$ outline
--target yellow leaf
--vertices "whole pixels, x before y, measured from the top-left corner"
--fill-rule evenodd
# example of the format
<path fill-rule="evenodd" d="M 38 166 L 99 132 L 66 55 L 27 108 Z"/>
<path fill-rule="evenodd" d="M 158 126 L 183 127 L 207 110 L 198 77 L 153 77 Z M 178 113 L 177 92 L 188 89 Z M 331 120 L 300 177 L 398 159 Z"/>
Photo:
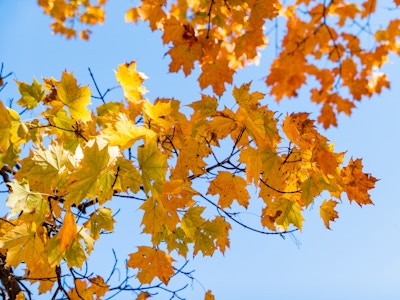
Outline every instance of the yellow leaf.
<path fill-rule="evenodd" d="M 91 6 L 87 8 L 87 10 L 81 16 L 80 20 L 81 22 L 86 23 L 92 25 L 99 23 L 103 23 L 105 18 L 105 13 L 103 9 L 101 7 L 97 6 Z"/>
<path fill-rule="evenodd" d="M 148 233 L 152 235 L 152 242 L 157 245 L 161 242 L 159 235 L 165 231 L 165 227 L 173 230 L 178 222 L 179 218 L 176 211 L 171 211 L 166 208 L 162 200 L 153 196 L 145 201 L 140 207 L 144 212 L 142 220 L 141 225 L 144 225 L 143 233 Z M 169 216 L 170 212 L 173 215 Z"/>
<path fill-rule="evenodd" d="M 320 207 L 320 215 L 323 220 L 326 227 L 326 228 L 330 229 L 330 225 L 329 223 L 330 221 L 334 221 L 337 217 L 338 219 L 338 213 L 334 209 L 338 203 L 336 201 L 332 200 L 324 200 Z"/>
<path fill-rule="evenodd" d="M 137 72 L 136 67 L 136 62 L 132 60 L 132 62 L 119 65 L 117 71 L 115 74 L 117 80 L 123 88 L 125 98 L 129 101 L 135 103 L 143 99 L 143 95 L 148 92 L 146 88 L 141 85 L 147 77 L 141 72 Z"/>
<path fill-rule="evenodd" d="M 113 192 L 112 187 L 115 177 L 115 173 L 113 170 L 113 165 L 109 167 L 109 161 L 110 157 L 107 145 L 100 150 L 97 143 L 93 143 L 92 145 L 88 145 L 83 151 L 84 156 L 77 171 L 71 174 L 68 179 L 68 193 L 65 198 L 66 204 L 78 206 L 85 197 L 97 196 L 102 202 L 111 197 Z M 108 178 L 108 180 L 104 180 L 104 176 Z"/>
<path fill-rule="evenodd" d="M 11 126 L 12 126 L 11 122 L 12 120 L 8 109 L 6 109 L 1 101 L 0 102 L 0 151 L 4 153 L 7 152 L 8 148 L 10 144 Z"/>
<path fill-rule="evenodd" d="M 21 212 L 34 213 L 38 210 L 43 218 L 49 208 L 47 201 L 44 201 L 40 193 L 36 193 L 31 191 L 29 185 L 25 180 L 21 183 L 14 181 L 7 184 L 11 187 L 11 192 L 7 200 L 6 205 L 12 208 L 8 217 L 10 218 L 21 213 Z"/>
<path fill-rule="evenodd" d="M 111 122 L 106 123 L 106 128 L 101 131 L 104 138 L 109 142 L 110 146 L 119 146 L 122 150 L 127 149 L 133 146 L 136 141 L 141 138 L 154 136 L 154 132 L 151 130 L 143 126 L 138 126 L 129 119 L 127 115 L 121 112 L 114 116 Z"/>
<path fill-rule="evenodd" d="M 138 251 L 129 255 L 129 259 L 127 263 L 127 267 L 140 269 L 139 270 L 137 275 L 137 279 L 143 284 L 150 284 L 156 276 L 163 282 L 163 283 L 167 285 L 171 277 L 174 273 L 174 270 L 172 266 L 172 263 L 174 260 L 169 254 L 161 250 L 155 248 L 144 246 L 139 246 Z"/>
<path fill-rule="evenodd" d="M 290 224 L 292 224 L 301 230 L 302 228 L 302 223 L 304 219 L 301 213 L 301 209 L 300 205 L 296 202 L 283 197 L 281 197 L 273 202 L 263 210 L 263 216 L 266 220 L 268 216 L 273 218 L 276 224 L 286 230 L 288 229 Z"/>
<path fill-rule="evenodd" d="M 251 82 L 250 83 L 244 84 L 239 88 L 235 87 L 234 88 L 232 93 L 236 101 L 239 105 L 241 107 L 248 110 L 256 110 L 259 106 L 260 105 L 259 101 L 264 98 L 265 95 L 259 92 L 257 92 L 249 93 Z"/>
<path fill-rule="evenodd" d="M 90 100 L 91 98 L 91 93 L 88 86 L 83 87 L 79 87 L 76 80 L 71 73 L 64 71 L 62 75 L 61 81 L 56 83 L 57 92 L 58 98 L 63 104 L 67 106 L 72 117 L 77 121 L 79 120 L 83 122 L 91 121 L 91 114 L 87 107 L 87 105 L 91 104 Z"/>
<path fill-rule="evenodd" d="M 195 206 L 190 208 L 185 212 L 185 214 L 181 221 L 181 227 L 184 231 L 187 236 L 193 240 L 195 239 L 196 230 L 204 225 L 206 221 L 201 215 L 205 208 L 206 207 Z"/>
<path fill-rule="evenodd" d="M 81 268 L 83 264 L 87 259 L 86 255 L 80 242 L 76 239 L 74 240 L 73 240 L 71 245 L 65 252 L 63 257 L 65 261 L 66 261 L 69 268 L 75 267 L 80 268 Z"/>
<path fill-rule="evenodd" d="M 210 131 L 211 131 L 215 134 L 218 139 L 222 139 L 231 134 L 234 130 L 238 128 L 238 122 L 235 118 L 235 116 L 233 112 L 227 108 L 223 108 L 225 110 L 216 112 L 214 116 L 213 115 L 213 119 L 209 124 Z"/>
<path fill-rule="evenodd" d="M 169 102 L 157 102 L 153 105 L 147 100 L 146 100 L 143 105 L 143 111 L 146 115 L 144 120 L 149 121 L 152 123 L 159 124 L 166 127 L 171 123 L 168 119 L 172 111 L 171 103 Z"/>

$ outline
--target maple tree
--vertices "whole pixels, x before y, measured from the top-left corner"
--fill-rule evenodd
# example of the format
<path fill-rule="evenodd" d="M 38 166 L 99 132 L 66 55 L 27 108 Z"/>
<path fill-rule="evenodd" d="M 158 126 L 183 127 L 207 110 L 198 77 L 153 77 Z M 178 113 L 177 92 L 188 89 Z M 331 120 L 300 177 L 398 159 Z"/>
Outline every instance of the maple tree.
<path fill-rule="evenodd" d="M 229 233 L 234 223 L 261 234 L 285 234 L 302 228 L 303 214 L 311 204 L 319 206 L 321 219 L 327 228 L 339 217 L 335 209 L 345 198 L 360 205 L 372 204 L 369 193 L 377 179 L 364 172 L 361 158 L 345 160 L 345 153 L 335 152 L 333 144 L 317 128 L 316 121 L 326 128 L 337 125 L 338 113 L 350 115 L 357 102 L 390 87 L 389 79 L 380 70 L 390 54 L 399 54 L 400 19 L 390 20 L 375 31 L 368 25 L 377 10 L 377 1 L 330 1 L 298 0 L 283 4 L 278 0 L 144 0 L 126 12 L 126 22 L 148 21 L 150 29 L 163 31 L 162 42 L 169 46 L 170 72 L 182 71 L 188 77 L 197 65 L 201 70 L 198 80 L 201 90 L 211 86 L 213 92 L 201 95 L 199 100 L 189 104 L 193 114 L 182 113 L 180 100 L 159 97 L 152 102 L 146 98 L 145 75 L 138 71 L 134 61 L 120 64 L 114 76 L 125 94 L 121 101 L 108 101 L 95 82 L 95 90 L 79 85 L 72 72 L 64 71 L 58 79 L 45 77 L 42 83 L 35 79 L 30 83 L 16 81 L 20 93 L 17 110 L 0 103 L 0 174 L 8 189 L 8 214 L 0 219 L 0 278 L 3 286 L 2 293 L 11 299 L 24 299 L 32 296 L 27 285 L 38 283 L 38 293 L 48 293 L 69 299 L 99 299 L 116 291 L 134 291 L 139 299 L 150 298 L 152 289 L 162 288 L 177 298 L 179 290 L 167 289 L 171 278 L 180 273 L 191 279 L 191 274 L 173 264 L 179 259 L 198 255 L 211 256 L 217 251 L 224 253 L 229 246 Z M 136 288 L 127 285 L 128 276 L 120 285 L 112 286 L 105 275 L 79 273 L 99 239 L 112 231 L 117 217 L 109 206 L 118 196 L 142 201 L 142 231 L 150 237 L 150 243 L 133 248 L 125 267 L 134 270 L 140 285 Z M 265 81 L 271 99 L 295 98 L 305 89 L 309 89 L 310 101 L 320 104 L 321 110 L 317 121 L 311 120 L 308 113 L 294 112 L 280 118 L 264 104 L 265 93 L 251 90 L 251 82 L 233 86 L 231 108 L 221 106 L 218 100 L 238 69 L 257 62 L 262 48 L 269 46 L 265 25 L 280 21 L 287 26 L 277 55 L 266 74 Z M 90 26 L 105 22 L 105 1 L 39 0 L 38 4 L 53 18 L 53 31 L 71 38 L 78 35 L 83 39 L 90 39 Z M 252 201 L 261 200 L 260 228 L 252 227 L 236 218 L 238 211 L 247 209 Z M 37 116 L 27 121 L 21 117 L 25 111 L 32 111 Z M 0 73 L 1 92 L 9 77 Z M 100 102 L 92 112 L 88 107 L 93 98 Z M 373 43 L 363 43 L 362 38 L 366 33 Z M 251 197 L 249 190 L 256 187 L 257 199 Z M 204 299 L 214 299 L 212 292 L 207 290 Z M 65 284 L 67 274 L 72 276 L 72 284 Z M 22 145 L 29 145 L 29 154 L 22 151 Z M 14 270 L 22 270 L 22 275 L 16 275 Z M 399 7 L 400 0 L 392 4 Z"/>

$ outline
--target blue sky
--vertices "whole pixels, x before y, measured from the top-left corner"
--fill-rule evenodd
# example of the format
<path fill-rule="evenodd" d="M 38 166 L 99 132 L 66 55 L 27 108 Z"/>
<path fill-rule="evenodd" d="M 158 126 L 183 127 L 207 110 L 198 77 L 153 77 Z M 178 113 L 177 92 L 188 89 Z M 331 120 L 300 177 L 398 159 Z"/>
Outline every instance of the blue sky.
<path fill-rule="evenodd" d="M 303 232 L 294 234 L 295 242 L 289 236 L 284 240 L 278 236 L 262 236 L 245 230 L 234 225 L 231 234 L 231 248 L 223 255 L 217 254 L 210 258 L 198 256 L 189 265 L 187 269 L 196 269 L 194 276 L 201 284 L 196 281 L 181 294 L 189 299 L 202 299 L 204 294 L 201 286 L 212 290 L 218 300 L 253 299 L 295 299 L 300 300 L 329 299 L 377 299 L 400 300 L 400 194 L 400 163 L 397 157 L 399 147 L 400 117 L 400 74 L 399 59 L 392 58 L 392 62 L 384 68 L 392 82 L 391 90 L 359 104 L 350 118 L 341 116 L 338 128 L 330 129 L 324 134 L 335 143 L 337 151 L 348 151 L 346 157 L 362 157 L 365 170 L 380 179 L 371 195 L 375 205 L 361 208 L 354 204 L 343 203 L 338 208 L 340 218 L 331 226 L 332 230 L 325 229 L 317 207 L 307 212 Z M 106 24 L 94 28 L 91 41 L 68 40 L 51 34 L 50 19 L 42 14 L 35 1 L 18 1 L 2 0 L 0 4 L 0 62 L 4 62 L 6 71 L 13 71 L 12 78 L 30 83 L 35 75 L 40 82 L 42 77 L 60 78 L 63 70 L 73 71 L 81 85 L 92 84 L 87 67 L 91 68 L 99 85 L 103 90 L 116 85 L 113 71 L 122 63 L 136 60 L 138 70 L 145 73 L 149 78 L 145 83 L 150 100 L 159 97 L 173 97 L 185 103 L 200 99 L 200 91 L 196 81 L 197 75 L 186 78 L 180 74 L 168 74 L 169 57 L 163 57 L 167 49 L 162 47 L 159 33 L 152 33 L 143 25 L 124 24 L 124 13 L 128 7 L 135 5 L 136 1 L 109 1 Z M 109 246 L 113 244 L 118 254 L 123 255 L 135 251 L 135 246 L 148 239 L 139 234 L 140 214 L 136 211 L 138 204 L 118 200 L 117 204 L 121 209 L 116 227 L 117 234 L 105 236 L 105 240 L 97 243 L 92 260 L 99 259 L 102 263 L 95 262 L 95 268 L 104 269 L 113 265 L 112 253 Z M 236 85 L 253 80 L 254 89 L 266 92 L 263 81 L 269 53 L 265 53 L 260 67 L 251 67 L 235 76 Z M 270 105 L 273 110 L 314 112 L 315 119 L 317 109 L 305 98 L 298 101 L 287 101 L 277 104 L 271 101 Z M 12 98 L 18 99 L 17 86 L 11 81 L 0 95 L 0 99 L 6 103 Z M 108 99 L 119 100 L 121 96 L 117 89 Z M 229 93 L 220 101 L 229 106 Z M 182 278 L 178 285 L 187 282 Z"/>

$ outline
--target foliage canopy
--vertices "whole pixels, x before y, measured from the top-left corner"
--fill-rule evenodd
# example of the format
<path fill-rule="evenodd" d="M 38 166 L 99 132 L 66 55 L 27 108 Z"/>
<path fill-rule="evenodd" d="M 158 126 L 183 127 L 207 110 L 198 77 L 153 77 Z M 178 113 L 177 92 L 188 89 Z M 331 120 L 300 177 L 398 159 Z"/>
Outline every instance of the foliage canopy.
<path fill-rule="evenodd" d="M 270 97 L 278 101 L 285 97 L 296 98 L 302 88 L 310 89 L 310 100 L 322 106 L 317 122 L 325 128 L 336 126 L 338 113 L 350 115 L 357 102 L 391 87 L 387 77 L 380 69 L 390 54 L 399 54 L 400 19 L 390 20 L 375 32 L 368 24 L 377 10 L 377 1 L 369 0 L 360 2 L 299 0 L 284 4 L 278 0 L 144 0 L 126 12 L 126 22 L 147 21 L 151 29 L 163 31 L 162 42 L 169 47 L 170 72 L 182 71 L 188 77 L 196 67 L 202 69 L 198 80 L 201 90 L 211 86 L 213 92 L 188 105 L 193 111 L 191 115 L 182 113 L 181 101 L 159 97 L 151 102 L 146 98 L 145 75 L 138 71 L 134 61 L 120 64 L 114 76 L 125 93 L 121 102 L 107 101 L 96 85 L 97 98 L 88 86 L 81 86 L 70 71 L 63 72 L 59 79 L 45 77 L 42 83 L 35 79 L 31 83 L 17 82 L 20 94 L 17 110 L 0 103 L 0 174 L 8 187 L 8 213 L 0 221 L 0 259 L 7 264 L 0 267 L 3 294 L 14 300 L 30 297 L 29 289 L 21 282 L 38 283 L 38 292 L 73 299 L 98 299 L 122 290 L 138 292 L 137 299 L 150 298 L 152 288 L 163 288 L 179 299 L 178 291 L 168 290 L 169 280 L 182 270 L 173 265 L 178 257 L 211 256 L 217 251 L 224 253 L 229 246 L 229 234 L 232 222 L 262 234 L 284 234 L 302 227 L 303 213 L 311 204 L 319 206 L 320 215 L 327 229 L 339 217 L 335 208 L 344 198 L 361 205 L 372 204 L 369 193 L 377 179 L 363 171 L 362 159 L 355 158 L 346 161 L 343 153 L 335 152 L 333 144 L 319 131 L 307 112 L 294 112 L 281 119 L 263 103 L 266 94 L 251 90 L 251 82 L 234 85 L 231 108 L 219 106 L 218 98 L 233 81 L 234 72 L 260 60 L 259 50 L 268 46 L 268 28 L 278 21 L 285 23 L 286 29 L 278 53 L 265 77 Z M 114 229 L 115 214 L 107 205 L 118 196 L 141 201 L 142 229 L 150 238 L 148 245 L 139 245 L 129 256 L 126 266 L 136 271 L 135 278 L 141 283 L 137 289 L 125 285 L 111 286 L 104 275 L 86 275 L 78 272 L 88 260 L 97 240 Z M 78 35 L 83 39 L 89 39 L 91 32 L 87 27 L 104 22 L 106 1 L 39 0 L 38 4 L 53 18 L 52 30 L 71 39 Z M 243 224 L 236 216 L 239 209 L 246 210 L 253 201 L 261 201 L 260 229 Z M 24 121 L 21 115 L 29 109 L 37 116 L 32 120 Z M 88 107 L 95 98 L 101 102 L 92 112 Z M 64 279 L 67 273 L 73 277 L 72 286 L 66 285 Z M 29 155 L 21 150 L 22 145 L 30 145 Z M 215 299 L 210 291 L 206 291 L 205 300 Z M 366 33 L 373 42 L 364 43 L 362 37 Z M 23 275 L 15 276 L 13 269 L 23 269 Z M 2 90 L 7 77 L 0 74 Z M 248 191 L 255 188 L 258 200 Z M 393 6 L 399 7 L 400 1 L 395 0 Z M 38 104 L 43 110 L 36 114 Z M 198 185 L 206 186 L 204 192 Z"/>

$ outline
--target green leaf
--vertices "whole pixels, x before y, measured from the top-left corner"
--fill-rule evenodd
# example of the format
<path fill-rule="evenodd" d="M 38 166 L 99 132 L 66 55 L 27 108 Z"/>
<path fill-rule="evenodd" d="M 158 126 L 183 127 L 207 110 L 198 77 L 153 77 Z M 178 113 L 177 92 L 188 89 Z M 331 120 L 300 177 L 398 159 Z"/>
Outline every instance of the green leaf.
<path fill-rule="evenodd" d="M 319 187 L 317 185 L 314 180 L 314 178 L 310 177 L 303 182 L 301 186 L 301 192 L 302 190 L 301 198 L 304 203 L 306 206 L 307 207 L 311 204 L 316 196 L 319 195 L 320 191 Z"/>
<path fill-rule="evenodd" d="M 17 105 L 18 104 L 29 109 L 31 109 L 35 108 L 38 104 L 45 96 L 45 92 L 41 84 L 34 78 L 33 84 L 29 85 L 24 82 L 19 82 L 17 81 L 19 91 L 22 97 L 17 101 Z"/>
<path fill-rule="evenodd" d="M 93 239 L 97 240 L 99 237 L 102 229 L 106 231 L 111 232 L 114 230 L 114 225 L 115 221 L 112 216 L 112 210 L 108 208 L 99 208 L 98 210 L 93 213 L 92 214 L 89 221 L 85 223 L 85 227 L 89 229 L 90 231 L 90 235 Z"/>
<path fill-rule="evenodd" d="M 201 215 L 205 209 L 205 207 L 197 206 L 195 206 L 188 209 L 182 219 L 181 223 L 181 227 L 185 232 L 187 236 L 193 240 L 195 239 L 196 230 L 202 226 L 203 226 L 206 221 Z"/>
<path fill-rule="evenodd" d="M 138 160 L 140 168 L 142 172 L 143 186 L 145 192 L 147 193 L 153 188 L 158 189 L 158 185 L 160 185 L 165 179 L 168 164 L 166 155 L 161 152 L 158 148 L 156 139 L 152 139 L 143 145 L 138 148 Z"/>

